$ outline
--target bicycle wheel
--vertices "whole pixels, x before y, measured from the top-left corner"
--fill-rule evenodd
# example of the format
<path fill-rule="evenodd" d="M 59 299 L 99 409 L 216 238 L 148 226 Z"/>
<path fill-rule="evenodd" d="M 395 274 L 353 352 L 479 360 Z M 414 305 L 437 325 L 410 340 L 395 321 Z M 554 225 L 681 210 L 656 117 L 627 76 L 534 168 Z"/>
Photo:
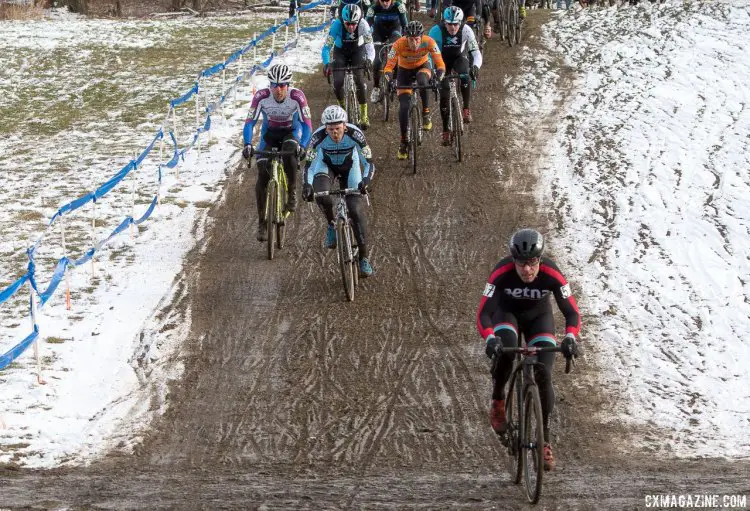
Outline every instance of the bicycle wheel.
<path fill-rule="evenodd" d="M 524 411 L 525 415 L 522 442 L 525 460 L 524 464 L 524 478 L 527 498 L 530 503 L 536 504 L 541 496 L 544 469 L 543 464 L 543 449 L 544 443 L 542 410 L 538 387 L 534 385 L 529 385 L 526 390 Z"/>
<path fill-rule="evenodd" d="M 383 113 L 383 120 L 388 122 L 389 118 L 391 97 L 388 85 L 388 82 L 384 75 L 381 75 L 380 80 L 380 87 L 382 95 Z"/>
<path fill-rule="evenodd" d="M 462 160 L 462 148 L 461 144 L 462 126 L 463 121 L 461 117 L 459 100 L 455 95 L 451 95 L 451 122 L 453 130 L 452 136 L 453 140 L 452 141 L 454 154 L 460 163 Z"/>
<path fill-rule="evenodd" d="M 353 268 L 351 254 L 351 248 L 347 226 L 344 222 L 339 221 L 336 228 L 336 232 L 339 261 L 343 284 L 346 297 L 348 301 L 354 301 L 354 276 L 352 270 Z"/>
<path fill-rule="evenodd" d="M 523 404 L 521 400 L 521 385 L 520 371 L 514 371 L 510 379 L 506 396 L 505 407 L 507 429 L 505 435 L 507 446 L 507 466 L 511 477 L 511 481 L 515 484 L 519 484 L 521 480 L 523 465 L 522 449 L 520 445 L 523 426 L 522 421 L 522 408 Z"/>
<path fill-rule="evenodd" d="M 276 226 L 276 246 L 279 250 L 283 248 L 285 240 L 285 227 L 287 214 L 286 212 L 286 208 L 288 193 L 288 189 L 285 172 L 283 168 L 279 172 L 279 184 L 277 198 L 276 218 L 278 219 Z"/>
<path fill-rule="evenodd" d="M 352 79 L 350 78 L 347 83 L 345 101 L 348 118 L 349 123 L 353 124 L 359 127 L 360 120 L 359 115 L 359 111 L 354 84 Z"/>
<path fill-rule="evenodd" d="M 409 112 L 409 124 L 410 150 L 410 155 L 414 174 L 417 174 L 418 160 L 417 151 L 419 143 L 420 120 L 419 118 L 420 114 L 418 111 L 417 103 L 413 102 Z"/>
<path fill-rule="evenodd" d="M 278 195 L 277 190 L 277 184 L 275 180 L 270 180 L 267 187 L 266 198 L 266 211 L 267 233 L 267 255 L 269 260 L 272 260 L 274 256 L 277 215 L 277 199 Z"/>
<path fill-rule="evenodd" d="M 356 289 L 359 283 L 359 270 L 358 266 L 359 258 L 359 253 L 358 246 L 356 246 L 356 239 L 353 231 L 352 222 L 350 219 L 348 226 L 348 234 L 351 245 L 350 254 L 351 252 L 351 260 L 352 270 L 354 278 L 354 285 Z"/>

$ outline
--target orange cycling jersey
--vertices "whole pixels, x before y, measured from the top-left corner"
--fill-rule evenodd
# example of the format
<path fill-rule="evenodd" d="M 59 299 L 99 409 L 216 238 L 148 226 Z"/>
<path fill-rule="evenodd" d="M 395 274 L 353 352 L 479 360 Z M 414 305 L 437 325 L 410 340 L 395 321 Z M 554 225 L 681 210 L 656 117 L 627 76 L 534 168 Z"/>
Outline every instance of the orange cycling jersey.
<path fill-rule="evenodd" d="M 405 69 L 416 69 L 424 65 L 427 61 L 430 55 L 436 67 L 445 72 L 445 65 L 440 51 L 435 40 L 428 36 L 423 35 L 419 46 L 416 51 L 409 49 L 406 35 L 400 38 L 392 46 L 388 61 L 384 69 L 386 73 L 392 73 L 396 65 Z"/>

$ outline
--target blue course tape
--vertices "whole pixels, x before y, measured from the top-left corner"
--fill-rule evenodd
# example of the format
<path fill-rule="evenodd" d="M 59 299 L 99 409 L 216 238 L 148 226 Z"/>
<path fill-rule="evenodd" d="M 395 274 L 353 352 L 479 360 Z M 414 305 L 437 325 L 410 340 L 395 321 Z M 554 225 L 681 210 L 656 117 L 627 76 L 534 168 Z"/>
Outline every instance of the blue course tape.
<path fill-rule="evenodd" d="M 28 272 L 10 285 L 4 290 L 0 294 L 0 304 L 5 302 L 12 296 L 13 296 L 18 289 L 28 280 L 29 276 Z"/>
<path fill-rule="evenodd" d="M 170 103 L 171 108 L 173 108 L 188 101 L 192 96 L 192 95 L 197 94 L 198 90 L 198 84 L 196 83 L 189 91 L 182 96 L 178 98 L 171 100 Z"/>
<path fill-rule="evenodd" d="M 8 366 L 29 347 L 38 336 L 39 334 L 38 326 L 34 324 L 34 328 L 33 332 L 17 345 L 4 354 L 0 356 L 0 370 L 4 370 Z"/>

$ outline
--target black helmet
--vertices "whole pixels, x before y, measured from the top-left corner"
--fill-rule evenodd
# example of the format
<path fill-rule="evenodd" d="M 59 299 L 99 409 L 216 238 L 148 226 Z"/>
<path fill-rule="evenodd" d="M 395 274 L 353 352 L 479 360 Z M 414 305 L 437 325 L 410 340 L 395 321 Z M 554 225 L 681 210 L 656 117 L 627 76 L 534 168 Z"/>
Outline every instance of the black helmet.
<path fill-rule="evenodd" d="M 418 21 L 414 20 L 409 22 L 405 30 L 405 35 L 408 37 L 418 37 L 424 35 L 424 27 L 422 23 Z"/>
<path fill-rule="evenodd" d="M 512 236 L 509 247 L 511 255 L 514 259 L 526 260 L 541 257 L 544 250 L 544 240 L 541 234 L 537 231 L 533 229 L 521 229 Z"/>

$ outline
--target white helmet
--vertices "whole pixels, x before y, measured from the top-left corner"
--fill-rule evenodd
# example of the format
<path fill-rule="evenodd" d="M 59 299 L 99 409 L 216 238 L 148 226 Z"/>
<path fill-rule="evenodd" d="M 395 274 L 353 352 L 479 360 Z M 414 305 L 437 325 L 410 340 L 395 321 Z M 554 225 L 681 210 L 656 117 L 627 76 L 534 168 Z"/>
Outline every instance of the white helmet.
<path fill-rule="evenodd" d="M 267 76 L 270 82 L 275 83 L 289 83 L 292 78 L 292 71 L 287 65 L 283 64 L 277 64 L 268 69 Z"/>
<path fill-rule="evenodd" d="M 327 107 L 326 107 L 322 114 L 321 119 L 321 123 L 326 125 L 331 124 L 346 123 L 348 119 L 346 111 L 339 105 L 332 105 Z"/>

